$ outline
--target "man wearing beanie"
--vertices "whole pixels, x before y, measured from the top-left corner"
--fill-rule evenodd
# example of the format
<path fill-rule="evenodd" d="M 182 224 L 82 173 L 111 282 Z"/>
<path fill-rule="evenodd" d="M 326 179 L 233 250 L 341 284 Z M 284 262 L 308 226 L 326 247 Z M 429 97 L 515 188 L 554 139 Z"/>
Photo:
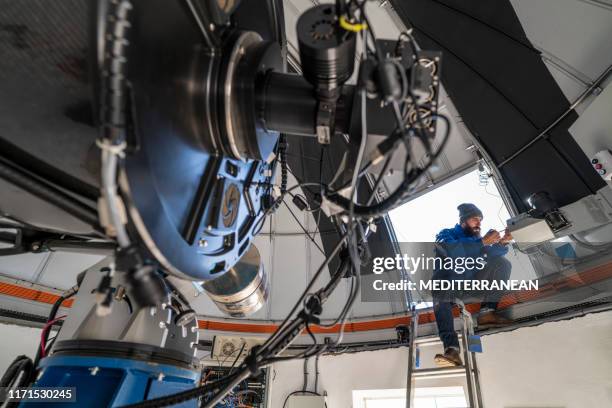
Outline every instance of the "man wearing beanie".
<path fill-rule="evenodd" d="M 513 239 L 507 230 L 503 236 L 497 231 L 491 230 L 482 237 L 481 232 L 482 212 L 477 206 L 471 203 L 466 203 L 458 205 L 459 215 L 459 223 L 452 228 L 441 230 L 436 237 L 436 247 L 437 256 L 443 258 L 481 258 L 485 260 L 485 266 L 480 269 L 476 267 L 462 270 L 435 270 L 433 279 L 466 279 L 500 281 L 509 279 L 512 264 L 504 258 L 508 251 L 507 244 Z M 462 364 L 458 339 L 455 331 L 452 312 L 453 302 L 456 296 L 465 297 L 465 293 L 457 295 L 456 293 L 434 292 L 434 311 L 440 337 L 444 346 L 444 354 L 435 355 L 435 362 L 440 366 L 457 366 Z M 482 301 L 478 323 L 479 327 L 496 327 L 510 323 L 510 321 L 496 314 L 497 305 L 500 294 L 487 293 L 478 295 Z"/>

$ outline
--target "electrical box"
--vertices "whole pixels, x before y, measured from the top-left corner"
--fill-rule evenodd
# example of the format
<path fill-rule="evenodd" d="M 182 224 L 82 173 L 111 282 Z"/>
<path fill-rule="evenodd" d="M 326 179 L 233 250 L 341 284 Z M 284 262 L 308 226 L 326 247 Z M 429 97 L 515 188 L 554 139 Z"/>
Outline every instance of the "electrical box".
<path fill-rule="evenodd" d="M 213 346 L 211 352 L 211 357 L 216 360 L 226 364 L 232 364 L 237 356 L 240 362 L 250 351 L 252 347 L 263 344 L 266 339 L 262 337 L 246 336 L 215 336 L 213 340 Z M 242 350 L 239 357 L 237 354 Z"/>
<path fill-rule="evenodd" d="M 507 221 L 508 228 L 519 248 L 525 249 L 538 244 L 539 243 L 551 240 L 555 238 L 554 234 L 546 220 L 533 218 L 526 214 L 522 214 Z"/>
<path fill-rule="evenodd" d="M 293 395 L 289 397 L 287 404 L 287 408 L 326 408 L 325 400 L 325 396 L 309 395 Z"/>

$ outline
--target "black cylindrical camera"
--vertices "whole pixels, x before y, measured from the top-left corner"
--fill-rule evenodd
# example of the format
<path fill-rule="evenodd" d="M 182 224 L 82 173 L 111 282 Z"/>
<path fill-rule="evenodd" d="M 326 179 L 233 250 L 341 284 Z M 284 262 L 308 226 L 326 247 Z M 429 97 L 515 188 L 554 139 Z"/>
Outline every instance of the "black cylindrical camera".
<path fill-rule="evenodd" d="M 338 22 L 336 13 L 333 5 L 321 5 L 307 10 L 299 19 L 297 25 L 297 34 L 302 68 L 304 77 L 319 90 L 330 90 L 336 88 L 350 78 L 353 72 L 355 60 L 356 37 L 355 33 L 342 29 Z"/>

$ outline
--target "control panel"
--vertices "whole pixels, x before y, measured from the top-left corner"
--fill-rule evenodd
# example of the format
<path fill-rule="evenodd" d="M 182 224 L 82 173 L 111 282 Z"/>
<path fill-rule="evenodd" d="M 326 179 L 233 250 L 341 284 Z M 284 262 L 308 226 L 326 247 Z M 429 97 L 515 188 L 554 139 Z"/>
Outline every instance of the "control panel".
<path fill-rule="evenodd" d="M 608 150 L 603 150 L 598 152 L 597 152 L 591 160 L 591 164 L 592 164 L 594 168 L 603 179 L 609 182 L 612 181 L 612 153 Z"/>

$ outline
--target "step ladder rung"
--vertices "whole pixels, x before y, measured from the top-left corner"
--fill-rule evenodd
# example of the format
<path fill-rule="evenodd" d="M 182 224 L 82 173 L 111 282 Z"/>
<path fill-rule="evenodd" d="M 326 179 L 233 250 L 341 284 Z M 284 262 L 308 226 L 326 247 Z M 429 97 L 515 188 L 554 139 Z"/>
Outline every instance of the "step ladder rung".
<path fill-rule="evenodd" d="M 414 340 L 414 344 L 419 347 L 432 346 L 439 345 L 443 344 L 439 337 L 430 337 L 428 338 L 417 338 Z M 463 337 L 462 333 L 458 332 L 457 336 L 460 341 Z"/>
<path fill-rule="evenodd" d="M 415 378 L 428 378 L 432 377 L 453 375 L 461 376 L 465 376 L 466 372 L 464 366 L 458 366 L 454 367 L 441 367 L 437 368 L 417 369 L 412 372 L 412 376 Z"/>

